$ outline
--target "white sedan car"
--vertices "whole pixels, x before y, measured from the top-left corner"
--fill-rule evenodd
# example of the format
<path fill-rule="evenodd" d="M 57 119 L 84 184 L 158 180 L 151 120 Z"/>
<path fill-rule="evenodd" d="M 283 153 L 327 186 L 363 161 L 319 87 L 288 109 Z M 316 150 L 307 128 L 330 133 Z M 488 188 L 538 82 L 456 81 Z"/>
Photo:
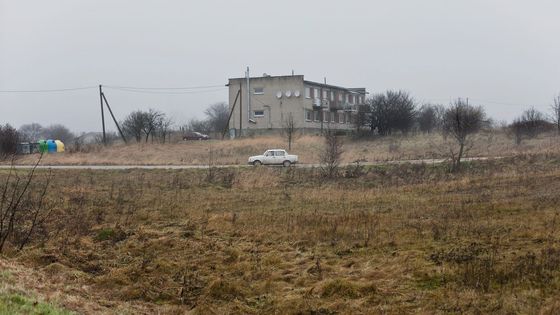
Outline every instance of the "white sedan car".
<path fill-rule="evenodd" d="M 248 164 L 257 166 L 260 165 L 282 165 L 286 167 L 298 162 L 298 155 L 289 155 L 285 150 L 281 149 L 270 149 L 265 152 L 261 155 L 253 156 L 249 157 Z"/>

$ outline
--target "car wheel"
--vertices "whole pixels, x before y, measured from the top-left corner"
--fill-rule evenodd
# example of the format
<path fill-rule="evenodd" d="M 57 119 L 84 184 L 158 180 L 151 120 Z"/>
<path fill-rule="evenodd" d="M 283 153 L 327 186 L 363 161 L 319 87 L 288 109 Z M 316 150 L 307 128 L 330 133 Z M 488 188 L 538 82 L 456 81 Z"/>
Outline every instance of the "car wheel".
<path fill-rule="evenodd" d="M 291 164 L 292 163 L 288 160 L 287 160 L 283 162 L 283 166 L 285 167 L 289 167 Z"/>
<path fill-rule="evenodd" d="M 253 162 L 254 167 L 255 166 L 259 166 L 262 165 L 261 161 L 257 160 Z"/>

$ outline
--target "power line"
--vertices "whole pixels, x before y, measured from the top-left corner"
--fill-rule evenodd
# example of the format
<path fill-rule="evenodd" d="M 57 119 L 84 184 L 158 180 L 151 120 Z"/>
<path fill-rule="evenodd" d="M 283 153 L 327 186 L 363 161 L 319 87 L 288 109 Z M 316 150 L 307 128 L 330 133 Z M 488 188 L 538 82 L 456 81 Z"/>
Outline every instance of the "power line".
<path fill-rule="evenodd" d="M 96 86 L 88 86 L 84 87 L 67 88 L 55 89 L 51 89 L 31 90 L 0 90 L 0 93 L 44 93 L 59 92 L 63 92 L 80 90 L 93 89 L 98 87 Z"/>
<path fill-rule="evenodd" d="M 104 85 L 104 87 L 113 88 L 123 89 L 138 90 L 187 90 L 202 89 L 211 88 L 224 87 L 223 83 L 220 85 L 196 86 L 188 87 L 138 87 L 122 86 L 118 86 Z"/>
<path fill-rule="evenodd" d="M 176 95 L 177 94 L 193 94 L 208 93 L 226 90 L 228 88 L 224 87 L 217 89 L 196 90 L 192 91 L 175 92 L 165 91 L 140 90 L 124 88 L 119 88 L 107 86 L 103 86 L 103 87 L 110 89 L 127 92 L 137 93 L 150 94 Z"/>

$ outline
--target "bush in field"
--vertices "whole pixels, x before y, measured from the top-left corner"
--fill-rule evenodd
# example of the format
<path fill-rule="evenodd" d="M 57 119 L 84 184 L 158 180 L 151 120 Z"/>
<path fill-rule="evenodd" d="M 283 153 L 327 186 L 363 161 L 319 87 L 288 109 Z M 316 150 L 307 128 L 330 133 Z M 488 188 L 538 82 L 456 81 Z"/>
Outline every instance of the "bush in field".
<path fill-rule="evenodd" d="M 127 116 L 121 124 L 126 137 L 134 139 L 138 142 L 145 141 L 147 143 L 151 135 L 153 143 L 154 137 L 159 138 L 164 144 L 166 139 L 170 134 L 170 129 L 173 122 L 163 113 L 153 109 L 148 110 L 150 111 L 143 111 L 139 110 L 131 113 Z"/>
<path fill-rule="evenodd" d="M 524 111 L 522 115 L 514 120 L 512 124 L 509 127 L 511 133 L 514 137 L 516 144 L 520 144 L 524 138 L 531 139 L 548 130 L 551 129 L 550 123 L 545 120 L 545 116 L 540 112 L 534 108 L 531 108 L 525 111 Z"/>
<path fill-rule="evenodd" d="M 469 142 L 471 135 L 479 131 L 482 127 L 486 116 L 483 108 L 479 106 L 473 106 L 462 100 L 458 99 L 445 110 L 443 117 L 443 131 L 445 136 L 450 136 L 456 143 L 457 147 L 450 145 L 448 151 L 452 161 L 452 170 L 455 171 L 459 169 L 462 157 L 471 146 Z"/>
<path fill-rule="evenodd" d="M 557 132 L 560 136 L 560 94 L 554 98 L 553 103 L 551 106 L 552 113 L 551 117 L 552 121 L 555 125 L 557 130 Z"/>
<path fill-rule="evenodd" d="M 51 178 L 50 174 L 45 178 L 44 183 L 35 183 L 36 179 L 35 175 L 37 166 L 41 159 L 39 159 L 31 170 L 24 176 L 15 171 L 14 167 L 10 168 L 5 180 L 0 187 L 0 254 L 8 246 L 13 249 L 20 250 L 40 235 L 47 239 L 48 235 L 44 224 L 51 216 L 52 208 L 47 206 L 45 200 L 46 194 L 49 187 Z"/>
<path fill-rule="evenodd" d="M 0 126 L 0 159 L 5 158 L 8 156 L 13 155 L 17 153 L 17 147 L 19 140 L 19 135 L 16 129 L 8 124 L 4 126 Z"/>
<path fill-rule="evenodd" d="M 442 124 L 442 117 L 445 110 L 444 106 L 438 105 L 433 105 L 427 104 L 429 105 L 423 105 L 418 112 L 416 119 L 417 119 L 418 127 L 422 132 L 426 133 L 430 133 L 436 130 L 441 130 Z"/>
<path fill-rule="evenodd" d="M 329 178 L 333 178 L 338 176 L 339 167 L 343 150 L 342 148 L 343 144 L 341 138 L 337 136 L 334 131 L 328 130 L 325 134 L 324 138 L 325 140 L 325 146 L 320 156 L 321 160 L 321 168 L 323 176 Z"/>
<path fill-rule="evenodd" d="M 414 99 L 407 92 L 401 91 L 388 91 L 384 93 L 374 95 L 369 101 L 369 108 L 368 123 L 370 130 L 384 136 L 389 135 L 396 131 L 407 133 L 413 126 L 416 113 L 416 107 Z"/>

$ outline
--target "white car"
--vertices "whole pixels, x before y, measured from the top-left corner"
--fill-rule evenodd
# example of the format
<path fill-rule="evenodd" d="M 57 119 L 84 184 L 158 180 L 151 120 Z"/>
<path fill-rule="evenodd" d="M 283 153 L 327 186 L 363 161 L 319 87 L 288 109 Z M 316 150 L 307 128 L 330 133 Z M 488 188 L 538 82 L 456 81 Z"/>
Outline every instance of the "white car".
<path fill-rule="evenodd" d="M 287 167 L 298 162 L 298 155 L 289 155 L 285 150 L 281 149 L 270 149 L 265 152 L 261 155 L 253 156 L 249 157 L 248 164 L 257 166 L 260 165 L 282 165 Z"/>

